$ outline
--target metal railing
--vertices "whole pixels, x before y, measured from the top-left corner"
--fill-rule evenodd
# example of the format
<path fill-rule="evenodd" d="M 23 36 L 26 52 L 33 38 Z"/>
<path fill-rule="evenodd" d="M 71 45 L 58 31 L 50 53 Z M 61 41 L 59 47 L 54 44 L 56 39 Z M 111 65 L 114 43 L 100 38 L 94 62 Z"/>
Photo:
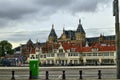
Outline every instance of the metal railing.
<path fill-rule="evenodd" d="M 71 72 L 63 70 L 64 71 L 44 71 L 43 73 L 43 70 L 41 74 L 41 71 L 39 75 L 38 74 L 38 79 L 43 80 L 60 80 L 58 79 L 66 80 L 70 80 L 75 79 L 73 80 L 84 79 L 89 79 L 87 78 L 96 79 L 116 79 L 116 72 L 113 72 L 109 73 L 111 72 L 107 72 L 100 70 L 99 70 L 92 72 L 91 71 L 89 72 L 90 71 L 79 70 L 76 72 L 77 71 L 73 72 L 73 71 Z M 15 71 L 14 70 L 10 71 L 3 72 L 0 74 L 0 78 L 2 78 L 7 80 L 6 78 L 13 80 L 15 80 L 20 79 L 18 80 L 22 79 L 20 80 L 26 79 L 24 80 L 32 79 L 31 75 L 32 77 L 32 72 L 30 71 L 25 72 L 27 71 L 21 71 L 17 70 Z"/>

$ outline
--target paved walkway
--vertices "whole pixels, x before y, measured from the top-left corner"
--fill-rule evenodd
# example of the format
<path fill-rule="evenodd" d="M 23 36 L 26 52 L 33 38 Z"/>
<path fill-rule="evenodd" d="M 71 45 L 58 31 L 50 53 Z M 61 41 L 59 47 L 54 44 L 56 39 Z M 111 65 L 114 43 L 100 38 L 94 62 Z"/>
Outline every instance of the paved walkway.
<path fill-rule="evenodd" d="M 54 69 L 52 68 L 57 69 L 86 69 L 84 68 L 89 69 L 93 69 L 94 68 L 98 69 L 101 68 L 99 69 L 105 68 L 109 68 L 107 69 L 112 68 L 116 68 L 116 66 L 58 66 L 54 67 L 38 67 L 41 69 Z M 29 69 L 29 67 L 0 67 L 0 69 Z"/>
<path fill-rule="evenodd" d="M 93 72 L 93 70 L 103 69 L 101 70 L 104 72 L 106 72 L 106 70 L 110 70 L 111 72 L 111 68 L 115 73 L 116 66 L 60 66 L 62 67 L 59 66 L 57 67 L 40 67 L 40 72 L 41 70 L 40 74 L 40 78 L 38 79 L 33 79 L 36 80 L 45 80 L 45 74 L 45 70 L 49 70 L 48 71 L 50 70 L 50 75 L 52 72 L 52 76 L 54 74 L 56 74 L 56 70 L 58 75 L 58 70 L 60 74 L 61 72 L 61 70 L 67 70 L 66 73 L 67 74 L 68 74 L 67 71 L 74 70 L 76 70 L 73 72 L 73 71 L 68 73 L 72 73 L 73 75 L 77 75 L 73 73 L 76 73 L 75 71 L 77 71 L 78 73 L 78 70 L 83 69 L 84 70 L 88 70 L 91 75 Z M 17 70 L 15 73 L 15 79 L 18 80 L 30 80 L 28 79 L 29 77 L 29 67 L 0 67 L 0 73 L 3 73 L 1 75 L 6 71 L 8 73 L 4 73 L 7 75 L 8 74 L 7 78 L 5 75 L 3 76 L 0 76 L 0 80 L 10 80 L 11 78 L 11 71 L 9 70 Z M 84 78 L 81 80 L 120 80 L 120 79 L 115 79 L 115 75 L 113 78 L 109 78 L 97 79 L 97 76 L 95 78 L 91 77 L 90 78 L 86 77 L 82 77 Z M 66 80 L 79 80 L 79 73 L 78 76 L 73 78 L 67 77 Z M 54 78 L 51 76 L 49 80 L 61 80 L 63 79 Z M 87 75 L 87 72 L 83 71 L 85 75 L 86 73 Z M 18 75 L 20 74 L 24 74 L 22 76 Z M 94 72 L 95 73 L 97 74 L 97 72 Z M 89 70 L 90 68 L 91 72 Z M 44 76 L 42 76 L 43 74 Z M 27 75 L 24 75 L 25 74 Z M 43 79 L 40 79 L 41 78 Z"/>

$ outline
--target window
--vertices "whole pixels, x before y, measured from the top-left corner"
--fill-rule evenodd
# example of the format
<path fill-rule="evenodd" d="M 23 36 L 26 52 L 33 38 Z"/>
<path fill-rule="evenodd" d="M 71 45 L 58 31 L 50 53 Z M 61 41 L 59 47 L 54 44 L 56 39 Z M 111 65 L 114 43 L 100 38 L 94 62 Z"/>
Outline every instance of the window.
<path fill-rule="evenodd" d="M 52 64 L 54 64 L 54 60 L 52 60 Z"/>
<path fill-rule="evenodd" d="M 75 53 L 71 53 L 74 55 L 72 56 L 77 56 L 77 54 Z"/>
<path fill-rule="evenodd" d="M 98 48 L 93 48 L 92 50 L 93 52 L 97 52 L 98 50 Z"/>
<path fill-rule="evenodd" d="M 43 55 L 40 55 L 40 58 L 43 58 Z"/>
<path fill-rule="evenodd" d="M 93 53 L 93 56 L 97 56 L 97 53 Z"/>
<path fill-rule="evenodd" d="M 50 54 L 48 52 L 47 57 L 50 57 Z"/>
<path fill-rule="evenodd" d="M 65 57 L 65 54 L 63 53 L 59 53 L 58 52 L 57 57 Z"/>
<path fill-rule="evenodd" d="M 36 55 L 37 60 L 38 59 L 38 55 Z"/>
<path fill-rule="evenodd" d="M 78 53 L 75 53 L 75 56 L 78 56 Z"/>
<path fill-rule="evenodd" d="M 92 56 L 92 54 L 91 53 L 87 53 L 86 56 Z"/>
<path fill-rule="evenodd" d="M 71 56 L 71 53 L 68 53 L 68 56 Z"/>
<path fill-rule="evenodd" d="M 110 52 L 110 56 L 114 56 L 114 52 Z"/>
<path fill-rule="evenodd" d="M 59 52 L 63 52 L 63 49 L 59 49 Z"/>
<path fill-rule="evenodd" d="M 51 57 L 54 57 L 54 54 L 52 52 Z"/>
<path fill-rule="evenodd" d="M 70 56 L 70 53 L 68 53 L 68 56 Z"/>
<path fill-rule="evenodd" d="M 36 52 L 41 52 L 38 50 L 36 50 Z"/>
<path fill-rule="evenodd" d="M 98 53 L 98 56 L 103 56 L 103 53 Z"/>
<path fill-rule="evenodd" d="M 35 59 L 34 54 L 33 56 L 32 54 L 31 59 Z"/>
<path fill-rule="evenodd" d="M 44 55 L 44 58 L 46 58 L 46 55 Z"/>
<path fill-rule="evenodd" d="M 47 63 L 50 64 L 50 60 L 47 60 Z"/>
<path fill-rule="evenodd" d="M 103 52 L 103 56 L 109 56 L 109 52 L 105 52 L 104 54 Z"/>
<path fill-rule="evenodd" d="M 70 60 L 70 64 L 72 64 L 72 60 Z"/>
<path fill-rule="evenodd" d="M 56 51 L 58 50 L 54 49 L 54 53 L 58 52 Z"/>
<path fill-rule="evenodd" d="M 78 53 L 69 53 L 68 56 L 78 56 Z"/>
<path fill-rule="evenodd" d="M 85 52 L 84 54 L 83 52 L 82 56 L 86 56 Z"/>
<path fill-rule="evenodd" d="M 75 52 L 75 48 L 71 48 L 70 52 L 71 50 L 71 52 Z"/>

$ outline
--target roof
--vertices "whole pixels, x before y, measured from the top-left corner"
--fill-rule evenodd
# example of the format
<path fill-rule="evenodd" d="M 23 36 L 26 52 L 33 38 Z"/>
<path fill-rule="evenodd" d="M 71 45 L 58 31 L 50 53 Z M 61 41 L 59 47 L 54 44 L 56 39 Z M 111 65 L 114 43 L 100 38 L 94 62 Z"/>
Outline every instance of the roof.
<path fill-rule="evenodd" d="M 99 51 L 115 51 L 116 50 L 115 46 L 100 46 Z"/>
<path fill-rule="evenodd" d="M 99 44 L 98 43 L 93 46 L 87 47 L 82 47 L 74 45 L 70 43 L 66 43 L 62 45 L 65 51 L 69 50 L 73 48 L 75 49 L 75 52 L 91 52 L 93 50 L 91 49 L 97 48 L 99 52 L 100 51 L 115 51 L 116 50 L 115 46 L 102 46 Z"/>
<path fill-rule="evenodd" d="M 53 36 L 51 37 L 57 37 L 57 36 L 54 29 L 54 25 L 52 25 L 52 28 L 50 32 L 49 37 Z"/>
<path fill-rule="evenodd" d="M 36 53 L 35 48 L 32 48 L 30 54 L 35 54 Z"/>
<path fill-rule="evenodd" d="M 95 44 L 95 45 L 84 47 L 79 46 L 73 43 L 67 42 L 63 42 L 65 43 L 61 43 L 62 46 L 65 51 L 67 52 L 67 50 L 68 50 L 72 51 L 70 50 L 75 49 L 75 52 L 80 52 L 78 53 L 83 52 L 92 52 L 92 49 L 96 48 L 95 49 L 97 48 L 98 51 L 115 51 L 116 50 L 115 45 L 106 45 L 104 46 L 98 43 Z M 58 49 L 60 46 L 60 44 L 58 43 L 54 44 L 45 44 L 47 45 L 43 47 L 42 50 L 43 53 L 48 53 L 54 50 L 51 49 Z"/>
<path fill-rule="evenodd" d="M 51 49 L 59 49 L 57 48 L 61 45 L 57 43 L 56 44 L 48 43 L 50 44 L 46 43 L 42 48 L 42 52 L 44 53 L 48 53 L 54 51 Z"/>
<path fill-rule="evenodd" d="M 16 47 L 13 49 L 16 51 L 20 51 L 20 46 Z"/>
<path fill-rule="evenodd" d="M 76 31 L 77 32 L 82 33 L 86 33 L 85 32 L 82 26 L 81 21 L 80 19 L 79 21 L 78 27 Z"/>
<path fill-rule="evenodd" d="M 104 36 L 104 39 L 107 40 L 115 40 L 115 35 L 111 35 L 107 36 Z"/>
<path fill-rule="evenodd" d="M 93 43 L 99 42 L 99 37 L 89 37 L 91 38 L 86 38 L 86 42 L 87 41 L 89 45 L 93 45 Z M 105 42 L 106 41 L 115 41 L 115 35 L 109 35 L 107 36 L 103 36 Z"/>
<path fill-rule="evenodd" d="M 86 38 L 86 39 L 89 43 L 94 42 L 98 42 L 99 41 L 99 37 L 93 37 L 89 38 Z"/>
<path fill-rule="evenodd" d="M 30 38 L 27 42 L 26 46 L 30 48 L 30 47 L 34 48 L 35 47 L 34 44 Z"/>
<path fill-rule="evenodd" d="M 68 39 L 69 37 L 71 40 L 75 40 L 75 31 L 69 30 L 65 30 L 65 33 Z"/>
<path fill-rule="evenodd" d="M 27 43 L 27 44 L 32 45 L 33 45 L 33 43 L 30 38 Z"/>

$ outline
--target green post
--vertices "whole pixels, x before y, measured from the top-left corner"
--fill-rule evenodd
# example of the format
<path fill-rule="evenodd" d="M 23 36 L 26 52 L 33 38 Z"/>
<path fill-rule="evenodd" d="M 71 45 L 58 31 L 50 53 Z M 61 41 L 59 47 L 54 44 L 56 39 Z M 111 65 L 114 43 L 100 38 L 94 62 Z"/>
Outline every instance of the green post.
<path fill-rule="evenodd" d="M 30 63 L 29 65 L 30 71 L 32 72 L 31 75 L 32 80 L 33 79 L 37 79 L 39 75 L 39 63 L 38 59 L 30 59 Z"/>

